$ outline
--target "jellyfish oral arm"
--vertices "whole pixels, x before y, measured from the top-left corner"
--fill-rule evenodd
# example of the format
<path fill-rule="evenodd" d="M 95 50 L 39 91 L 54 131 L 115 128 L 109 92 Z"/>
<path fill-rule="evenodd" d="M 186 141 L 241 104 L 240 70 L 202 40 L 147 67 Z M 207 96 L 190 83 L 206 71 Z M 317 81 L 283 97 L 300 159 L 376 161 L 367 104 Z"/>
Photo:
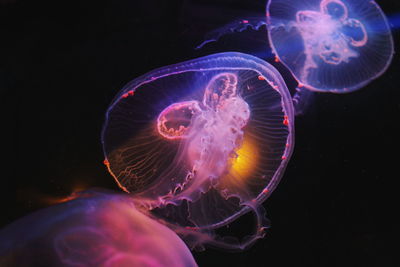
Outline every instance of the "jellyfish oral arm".
<path fill-rule="evenodd" d="M 157 126 L 159 134 L 168 139 L 173 140 L 185 138 L 184 152 L 183 153 L 189 161 L 192 168 L 183 186 L 185 195 L 195 191 L 200 187 L 203 191 L 207 191 L 210 185 L 214 185 L 218 183 L 217 178 L 223 175 L 230 168 L 229 164 L 237 155 L 236 151 L 241 145 L 243 134 L 242 128 L 246 125 L 250 117 L 250 112 L 249 105 L 237 95 L 237 76 L 233 73 L 222 73 L 214 76 L 204 90 L 203 100 L 201 104 L 196 101 L 185 101 L 172 104 L 162 111 L 158 117 L 157 122 Z"/>

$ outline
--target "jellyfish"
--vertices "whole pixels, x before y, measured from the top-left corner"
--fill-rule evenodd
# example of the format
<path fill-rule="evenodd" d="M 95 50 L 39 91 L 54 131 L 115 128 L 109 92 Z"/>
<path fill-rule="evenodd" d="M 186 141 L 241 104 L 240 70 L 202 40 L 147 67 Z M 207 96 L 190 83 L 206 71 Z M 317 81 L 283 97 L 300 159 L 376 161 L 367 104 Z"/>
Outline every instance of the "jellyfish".
<path fill-rule="evenodd" d="M 384 73 L 390 64 L 394 51 L 392 35 L 386 16 L 375 1 L 365 0 L 269 0 L 266 11 L 266 17 L 253 17 L 237 20 L 209 33 L 203 43 L 197 47 L 198 49 L 228 33 L 244 31 L 250 27 L 257 30 L 266 24 L 269 44 L 277 62 L 283 63 L 298 82 L 300 91 L 304 89 L 321 92 L 346 93 L 360 89 L 370 82 Z M 299 95 L 296 95 L 298 101 Z"/>
<path fill-rule="evenodd" d="M 315 91 L 342 93 L 353 91 L 362 87 L 385 72 L 391 61 L 393 54 L 393 42 L 391 32 L 386 17 L 376 2 L 364 0 L 359 1 L 323 0 L 310 0 L 304 1 L 288 0 L 270 0 L 267 7 L 267 23 L 269 40 L 273 51 L 282 63 L 287 67 L 300 83 Z"/>
<path fill-rule="evenodd" d="M 120 188 L 131 195 L 136 206 L 148 211 L 182 236 L 193 247 L 206 243 L 220 247 L 243 249 L 264 235 L 264 230 L 268 225 L 261 203 L 271 194 L 281 178 L 292 153 L 294 143 L 293 108 L 290 95 L 280 74 L 269 63 L 250 55 L 233 52 L 227 52 L 212 55 L 157 69 L 133 80 L 125 86 L 112 102 L 107 111 L 102 133 L 102 141 L 106 166 Z M 228 224 L 250 211 L 255 212 L 256 226 L 253 233 L 245 242 L 213 235 L 214 230 Z"/>
<path fill-rule="evenodd" d="M 107 267 L 116 266 L 197 266 L 189 249 L 175 233 L 164 225 L 149 217 L 137 210 L 131 198 L 125 195 L 98 189 L 85 191 L 78 194 L 76 199 L 40 210 L 24 217 L 0 230 L 0 266 L 103 266 Z"/>

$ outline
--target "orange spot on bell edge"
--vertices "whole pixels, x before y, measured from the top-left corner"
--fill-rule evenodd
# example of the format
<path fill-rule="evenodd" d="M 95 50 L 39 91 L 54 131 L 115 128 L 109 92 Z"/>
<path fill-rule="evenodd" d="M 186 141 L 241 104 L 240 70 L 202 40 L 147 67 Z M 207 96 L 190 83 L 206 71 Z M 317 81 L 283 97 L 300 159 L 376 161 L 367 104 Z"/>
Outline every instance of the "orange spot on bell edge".
<path fill-rule="evenodd" d="M 284 117 L 283 124 L 287 126 L 289 123 L 288 117 L 285 115 Z"/>

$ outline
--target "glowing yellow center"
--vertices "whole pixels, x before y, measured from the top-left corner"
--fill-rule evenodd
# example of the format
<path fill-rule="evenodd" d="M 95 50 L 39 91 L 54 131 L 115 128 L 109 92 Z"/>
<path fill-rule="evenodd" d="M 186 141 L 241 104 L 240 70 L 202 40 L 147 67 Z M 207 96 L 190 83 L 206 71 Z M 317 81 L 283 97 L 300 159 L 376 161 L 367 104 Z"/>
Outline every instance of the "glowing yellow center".
<path fill-rule="evenodd" d="M 241 147 L 236 151 L 237 155 L 238 155 L 236 159 L 232 160 L 232 164 L 230 174 L 232 177 L 238 180 L 244 180 L 250 177 L 255 171 L 258 160 L 259 155 L 258 150 L 253 140 L 247 136 L 245 136 Z"/>

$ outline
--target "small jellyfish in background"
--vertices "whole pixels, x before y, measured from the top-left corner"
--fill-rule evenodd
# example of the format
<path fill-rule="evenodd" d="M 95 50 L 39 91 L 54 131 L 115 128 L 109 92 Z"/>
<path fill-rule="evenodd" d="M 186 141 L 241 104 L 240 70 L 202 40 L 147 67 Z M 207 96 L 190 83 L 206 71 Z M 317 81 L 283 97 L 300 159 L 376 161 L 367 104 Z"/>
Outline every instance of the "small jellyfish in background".
<path fill-rule="evenodd" d="M 292 152 L 294 140 L 293 109 L 290 95 L 280 74 L 269 64 L 255 57 L 240 53 L 228 52 L 208 56 L 155 70 L 140 77 L 127 84 L 117 96 L 108 108 L 102 134 L 102 139 L 106 166 L 120 187 L 132 195 L 136 206 L 149 211 L 177 232 L 188 237 L 191 246 L 197 246 L 196 241 L 222 247 L 242 249 L 263 235 L 267 224 L 261 204 L 272 192 L 282 176 Z M 241 244 L 211 235 L 213 230 L 228 224 L 249 211 L 255 211 L 257 226 L 253 235 Z"/>
<path fill-rule="evenodd" d="M 361 88 L 384 73 L 390 64 L 394 53 L 394 48 L 391 30 L 385 15 L 376 2 L 367 0 L 268 0 L 266 15 L 247 17 L 245 13 L 243 17 L 208 33 L 203 42 L 195 49 L 199 49 L 210 42 L 216 41 L 224 35 L 233 33 L 246 31 L 249 27 L 258 30 L 266 24 L 269 44 L 275 57 L 275 61 L 283 63 L 299 83 L 299 90 L 307 89 L 312 91 L 342 93 L 350 92 Z M 307 91 L 295 95 L 295 102 L 299 101 L 301 97 L 306 97 L 300 101 L 306 102 L 311 95 Z M 259 54 L 259 51 L 247 51 L 253 53 Z M 255 42 L 250 39 L 246 42 Z"/>
<path fill-rule="evenodd" d="M 391 61 L 394 52 L 392 36 L 386 17 L 380 8 L 374 1 L 366 0 L 307 0 L 303 1 L 293 0 L 270 0 L 267 6 L 267 23 L 270 46 L 275 54 L 301 84 L 315 91 L 326 91 L 340 93 L 350 92 L 362 87 L 385 72 Z"/>
<path fill-rule="evenodd" d="M 0 230 L 0 266 L 102 266 L 106 267 L 135 266 L 151 267 L 166 266 L 197 266 L 189 249 L 177 235 L 167 227 L 152 219 L 136 209 L 132 199 L 128 196 L 105 191 L 92 190 L 81 192 L 76 199 L 40 210 L 22 218 Z"/>

